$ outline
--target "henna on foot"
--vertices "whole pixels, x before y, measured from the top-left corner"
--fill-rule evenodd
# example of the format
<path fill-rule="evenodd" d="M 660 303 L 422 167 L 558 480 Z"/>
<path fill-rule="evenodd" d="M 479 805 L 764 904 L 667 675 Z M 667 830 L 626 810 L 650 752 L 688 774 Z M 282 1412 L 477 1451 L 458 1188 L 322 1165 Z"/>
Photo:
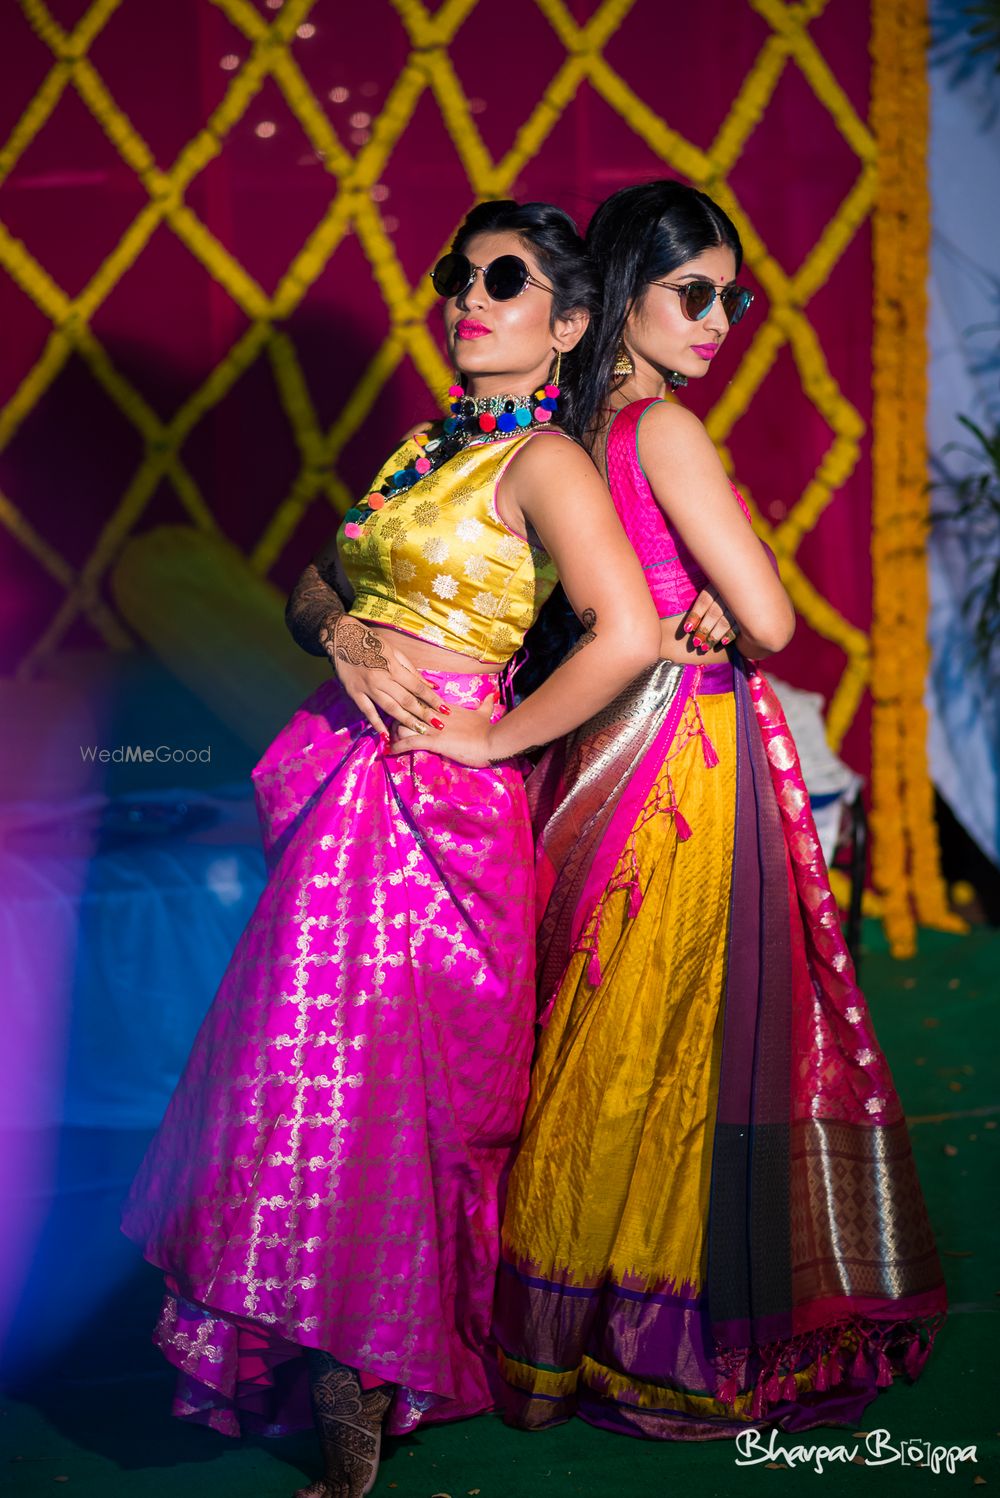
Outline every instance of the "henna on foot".
<path fill-rule="evenodd" d="M 313 1409 L 324 1460 L 324 1477 L 296 1493 L 295 1498 L 362 1498 L 372 1490 L 379 1469 L 382 1423 L 392 1398 L 394 1385 L 385 1384 L 363 1391 L 356 1370 L 338 1362 L 332 1355 L 318 1350 L 308 1349 L 307 1353 Z"/>

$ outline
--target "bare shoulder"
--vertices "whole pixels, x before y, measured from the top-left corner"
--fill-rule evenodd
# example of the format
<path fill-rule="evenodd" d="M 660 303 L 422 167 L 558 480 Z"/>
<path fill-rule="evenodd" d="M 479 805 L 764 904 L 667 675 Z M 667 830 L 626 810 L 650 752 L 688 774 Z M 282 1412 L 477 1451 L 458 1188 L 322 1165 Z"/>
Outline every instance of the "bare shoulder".
<path fill-rule="evenodd" d="M 655 496 L 662 502 L 670 495 L 672 505 L 683 494 L 702 496 L 723 486 L 728 494 L 728 482 L 717 450 L 700 419 L 687 409 L 677 404 L 664 403 L 650 409 L 638 428 L 638 450 L 641 463 Z"/>
<path fill-rule="evenodd" d="M 675 458 L 681 453 L 700 454 L 707 448 L 714 452 L 714 446 L 701 420 L 692 412 L 678 403 L 663 401 L 647 408 L 641 417 L 638 429 L 638 443 L 641 458 L 645 464 L 647 457 L 653 459 L 662 454 Z"/>
<path fill-rule="evenodd" d="M 564 480 L 597 476 L 597 471 L 590 457 L 576 440 L 558 429 L 553 428 L 544 431 L 533 433 L 529 441 L 525 441 L 510 461 L 507 473 L 518 486 L 524 483 L 532 486 L 558 477 Z"/>

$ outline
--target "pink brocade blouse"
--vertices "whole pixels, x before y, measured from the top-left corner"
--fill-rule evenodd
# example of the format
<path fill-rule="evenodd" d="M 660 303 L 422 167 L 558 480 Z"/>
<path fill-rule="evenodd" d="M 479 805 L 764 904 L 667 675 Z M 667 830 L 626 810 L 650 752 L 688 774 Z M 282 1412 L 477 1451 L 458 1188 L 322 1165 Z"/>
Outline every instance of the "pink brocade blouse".
<path fill-rule="evenodd" d="M 672 526 L 657 502 L 641 464 L 638 449 L 638 427 L 645 412 L 660 400 L 657 396 L 633 402 L 618 412 L 612 420 L 607 439 L 607 469 L 609 486 L 618 515 L 643 568 L 651 595 L 661 619 L 686 613 L 709 580 Z M 749 518 L 749 511 L 738 491 L 732 486 L 745 515 Z"/>

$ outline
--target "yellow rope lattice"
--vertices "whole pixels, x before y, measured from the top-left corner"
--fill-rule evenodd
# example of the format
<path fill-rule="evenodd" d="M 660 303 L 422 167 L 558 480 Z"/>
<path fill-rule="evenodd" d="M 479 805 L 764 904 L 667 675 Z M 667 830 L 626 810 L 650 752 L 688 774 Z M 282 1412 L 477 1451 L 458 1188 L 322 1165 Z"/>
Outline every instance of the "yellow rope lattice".
<path fill-rule="evenodd" d="M 51 70 L 0 151 L 1 183 L 48 120 L 66 89 L 72 87 L 142 185 L 149 199 L 80 295 L 69 298 L 30 252 L 0 225 L 0 264 L 53 324 L 44 351 L 0 414 L 0 450 L 8 443 L 74 354 L 143 438 L 144 458 L 78 570 L 0 493 L 0 521 L 66 591 L 61 608 L 21 664 L 22 675 L 33 672 L 83 612 L 113 648 L 129 648 L 129 636 L 100 596 L 99 583 L 163 479 L 171 484 L 194 524 L 207 531 L 218 524 L 180 455 L 192 431 L 254 361 L 266 354 L 300 454 L 300 470 L 250 551 L 252 567 L 265 576 L 317 495 L 341 512 L 350 498 L 335 465 L 402 359 L 409 358 L 437 399 L 449 377 L 426 321 L 434 296 L 426 276 L 411 287 L 371 194 L 425 91 L 432 93 L 476 199 L 507 194 L 586 81 L 665 164 L 716 195 L 734 219 L 768 300 L 768 314 L 707 422 L 731 468 L 724 444 L 787 344 L 804 392 L 834 433 L 831 446 L 786 518 L 772 528 L 756 517 L 775 550 L 796 606 L 814 630 L 840 647 L 847 663 L 830 705 L 827 730 L 835 747 L 850 727 L 869 679 L 870 642 L 809 581 L 796 561 L 797 547 L 856 466 L 865 424 L 835 383 L 809 318 L 808 307 L 877 201 L 880 161 L 895 149 L 878 118 L 874 136 L 836 81 L 809 29 L 828 1 L 744 0 L 768 26 L 768 34 L 710 148 L 697 148 L 634 93 L 603 57 L 603 50 L 628 15 L 635 0 L 604 0 L 585 24 L 574 21 L 563 0 L 534 0 L 565 50 L 565 57 L 503 157 L 491 159 L 447 50 L 478 0 L 447 0 L 432 13 L 418 0 L 392 0 L 412 47 L 364 146 L 352 157 L 300 70 L 290 45 L 316 0 L 287 0 L 272 19 L 244 0 L 211 0 L 247 41 L 247 55 L 230 79 L 224 98 L 167 172 L 162 169 L 93 64 L 88 51 L 123 0 L 95 0 L 71 32 L 57 25 L 43 0 L 18 0 L 29 23 L 54 56 Z M 163 422 L 117 368 L 89 327 L 94 315 L 161 225 L 166 225 L 245 313 L 251 325 L 170 421 Z M 221 149 L 268 78 L 274 81 L 332 180 L 330 208 L 294 257 L 271 296 L 209 230 L 186 201 L 187 188 Z M 729 184 L 730 176 L 788 65 L 796 67 L 860 163 L 858 177 L 798 271 L 789 275 L 778 265 Z M 292 341 L 282 328 L 352 230 L 367 257 L 389 314 L 389 331 L 331 426 L 321 427 Z M 880 720 L 880 754 L 897 727 L 907 754 L 907 773 L 893 782 L 916 870 L 929 880 L 920 911 L 936 918 L 935 866 L 920 838 L 928 817 L 926 773 L 907 717 Z M 920 659 L 898 651 L 895 667 L 906 674 L 906 701 L 919 700 Z M 888 534 L 880 511 L 876 533 L 877 597 L 886 597 L 886 569 L 879 560 Z M 877 789 L 879 841 L 886 836 L 886 791 Z M 902 390 L 882 391 L 882 403 L 903 400 Z M 899 884 L 892 908 L 902 908 L 908 886 Z M 896 679 L 887 660 L 880 667 L 880 682 Z M 917 13 L 917 0 L 886 9 Z M 914 618 L 914 590 L 906 594 L 907 615 Z"/>

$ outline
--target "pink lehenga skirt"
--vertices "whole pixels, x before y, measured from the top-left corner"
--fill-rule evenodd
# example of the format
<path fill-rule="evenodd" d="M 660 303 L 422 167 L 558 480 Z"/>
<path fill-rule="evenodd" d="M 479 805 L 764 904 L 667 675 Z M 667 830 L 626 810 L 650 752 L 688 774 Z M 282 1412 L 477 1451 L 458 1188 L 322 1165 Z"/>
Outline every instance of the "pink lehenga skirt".
<path fill-rule="evenodd" d="M 422 1421 L 471 1415 L 494 1405 L 488 1331 L 498 1254 L 498 1191 L 519 1130 L 527 1094 L 535 1006 L 532 839 L 521 775 L 514 765 L 472 770 L 423 752 L 392 760 L 333 679 L 311 696 L 267 750 L 252 774 L 269 866 L 269 881 L 240 940 L 126 1203 L 123 1229 L 165 1273 L 168 1290 L 154 1340 L 180 1373 L 174 1412 L 238 1435 L 241 1415 L 256 1429 L 274 1433 L 310 1423 L 303 1348 L 314 1347 L 397 1387 L 388 1428 L 402 1433 Z M 454 710 L 476 707 L 497 685 L 490 675 L 427 674 Z"/>

